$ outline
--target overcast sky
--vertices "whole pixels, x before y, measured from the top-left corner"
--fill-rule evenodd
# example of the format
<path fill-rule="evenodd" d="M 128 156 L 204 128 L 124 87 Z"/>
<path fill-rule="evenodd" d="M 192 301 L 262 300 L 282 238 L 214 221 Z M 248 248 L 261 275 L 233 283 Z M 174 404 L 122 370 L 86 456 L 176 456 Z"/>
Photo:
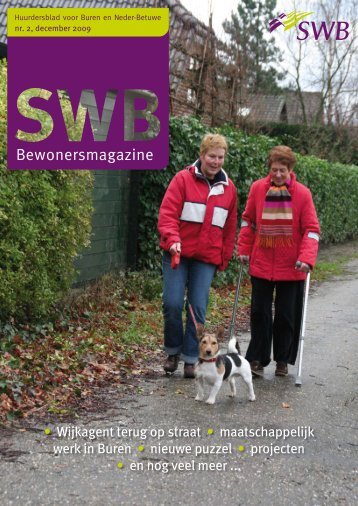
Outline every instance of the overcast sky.
<path fill-rule="evenodd" d="M 231 18 L 231 12 L 237 10 L 238 0 L 180 0 L 183 5 L 196 17 L 208 25 L 210 6 L 212 3 L 213 21 L 213 27 L 216 33 L 219 38 L 224 38 L 224 33 L 222 27 L 223 20 Z M 307 91 L 313 91 L 317 90 L 317 80 L 319 80 L 319 75 L 314 75 L 315 72 L 320 73 L 317 64 L 319 59 L 317 43 L 314 39 L 301 42 L 301 48 L 305 54 L 304 66 L 302 65 L 304 73 L 302 77 L 301 84 L 302 88 Z M 284 33 L 278 29 L 273 33 L 275 37 L 276 43 L 283 55 L 283 59 L 278 65 L 280 71 L 286 72 L 287 77 L 282 84 L 287 85 L 292 79 L 289 74 L 290 69 L 293 73 L 292 58 L 287 48 L 287 42 L 290 35 L 291 37 L 292 50 L 295 55 L 299 50 L 300 42 L 295 39 L 293 31 Z M 315 2 L 307 0 L 292 0 L 286 1 L 282 0 L 278 0 L 274 14 L 278 15 L 283 12 L 288 13 L 294 10 L 314 10 L 313 6 Z M 343 2 L 351 6 L 355 0 L 343 0 Z"/>
<path fill-rule="evenodd" d="M 206 24 L 208 24 L 210 8 L 210 4 L 212 4 L 213 20 L 213 27 L 217 36 L 220 38 L 224 38 L 224 32 L 222 28 L 223 21 L 231 18 L 232 11 L 236 12 L 237 10 L 238 0 L 180 0 L 183 6 L 189 10 L 192 14 Z M 290 57 L 287 53 L 285 37 L 278 33 L 277 29 L 275 38 L 277 46 L 279 47 L 284 56 L 283 60 L 280 64 L 280 71 L 285 71 L 290 68 L 289 61 Z M 277 15 L 283 12 L 290 12 L 295 9 L 294 6 L 294 0 L 288 1 L 278 0 L 275 12 Z M 313 90 L 313 86 L 310 86 L 309 79 L 305 79 L 303 84 L 306 90 Z M 304 10 L 304 6 L 301 7 L 305 2 L 301 0 L 300 5 L 300 10 Z M 284 82 L 284 84 L 288 84 L 290 78 L 288 77 Z"/>
<path fill-rule="evenodd" d="M 222 26 L 223 21 L 231 18 L 231 12 L 237 10 L 238 0 L 180 0 L 183 6 L 185 7 L 207 25 L 209 20 L 210 4 L 212 4 L 213 18 L 213 26 L 215 31 L 218 36 L 223 33 Z M 277 0 L 277 11 L 281 12 L 284 5 L 286 9 L 293 10 L 293 0 L 291 1 Z"/>

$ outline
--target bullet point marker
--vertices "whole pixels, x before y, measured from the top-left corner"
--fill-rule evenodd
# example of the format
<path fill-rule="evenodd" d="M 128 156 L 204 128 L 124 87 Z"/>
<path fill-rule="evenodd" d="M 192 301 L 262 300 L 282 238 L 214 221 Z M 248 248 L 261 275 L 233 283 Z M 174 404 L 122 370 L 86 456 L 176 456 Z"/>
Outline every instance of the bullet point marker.
<path fill-rule="evenodd" d="M 124 468 L 123 467 L 123 463 L 122 462 L 118 462 L 117 467 L 120 469 Z"/>
<path fill-rule="evenodd" d="M 210 435 L 214 434 L 214 430 L 211 428 L 210 427 L 207 431 L 207 434 Z"/>
<path fill-rule="evenodd" d="M 46 435 L 50 435 L 52 432 L 50 428 L 46 428 L 44 431 L 44 432 Z"/>
<path fill-rule="evenodd" d="M 138 447 L 138 451 L 141 452 L 143 452 L 145 448 L 143 447 L 145 446 L 139 445 Z"/>
<path fill-rule="evenodd" d="M 238 451 L 240 452 L 244 452 L 245 451 L 245 447 L 241 445 L 238 447 Z"/>

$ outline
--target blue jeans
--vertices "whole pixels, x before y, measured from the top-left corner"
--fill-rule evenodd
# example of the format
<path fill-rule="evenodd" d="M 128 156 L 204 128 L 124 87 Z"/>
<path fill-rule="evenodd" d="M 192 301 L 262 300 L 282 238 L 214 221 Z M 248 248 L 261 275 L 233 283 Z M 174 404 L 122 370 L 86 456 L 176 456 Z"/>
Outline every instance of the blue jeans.
<path fill-rule="evenodd" d="M 197 323 L 205 324 L 205 318 L 208 301 L 210 287 L 216 271 L 216 265 L 205 263 L 194 259 L 182 257 L 176 270 L 171 268 L 171 256 L 168 252 L 164 252 L 163 257 L 163 279 L 164 283 L 163 296 L 164 334 L 164 349 L 168 355 L 173 355 L 180 354 L 185 363 L 193 364 L 197 361 L 198 355 L 198 343 L 196 337 L 196 330 L 189 311 L 188 303 L 191 304 Z M 182 315 L 184 304 L 184 298 L 187 289 L 186 320 L 185 333 L 184 331 Z"/>

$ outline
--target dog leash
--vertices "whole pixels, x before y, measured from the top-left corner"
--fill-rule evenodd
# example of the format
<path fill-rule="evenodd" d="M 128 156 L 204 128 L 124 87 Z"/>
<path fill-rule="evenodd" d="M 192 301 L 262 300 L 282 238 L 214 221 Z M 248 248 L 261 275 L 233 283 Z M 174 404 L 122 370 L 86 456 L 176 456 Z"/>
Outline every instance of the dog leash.
<path fill-rule="evenodd" d="M 231 321 L 229 329 L 229 340 L 233 337 L 234 333 L 238 304 L 239 295 L 243 273 L 243 264 L 241 264 L 236 288 L 234 303 Z"/>
<path fill-rule="evenodd" d="M 194 313 L 193 309 L 190 303 L 189 304 L 189 308 L 193 322 L 196 330 L 198 330 L 198 326 Z"/>

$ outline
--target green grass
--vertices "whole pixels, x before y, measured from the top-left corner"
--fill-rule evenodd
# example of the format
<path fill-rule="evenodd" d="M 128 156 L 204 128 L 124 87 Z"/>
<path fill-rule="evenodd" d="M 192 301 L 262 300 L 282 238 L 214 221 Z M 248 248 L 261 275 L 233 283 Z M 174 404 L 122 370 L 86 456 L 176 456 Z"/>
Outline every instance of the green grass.
<path fill-rule="evenodd" d="M 320 282 L 329 279 L 330 277 L 342 275 L 346 270 L 346 265 L 348 261 L 354 258 L 358 258 L 358 253 L 347 256 L 339 256 L 336 261 L 332 262 L 324 261 L 318 261 L 315 267 L 313 275 L 313 279 Z"/>
<path fill-rule="evenodd" d="M 316 264 L 314 271 L 313 278 L 317 281 L 323 281 L 327 279 L 332 276 L 336 276 L 341 274 L 344 270 L 344 265 L 340 263 L 336 262 L 335 263 L 331 262 L 322 262 Z"/>

